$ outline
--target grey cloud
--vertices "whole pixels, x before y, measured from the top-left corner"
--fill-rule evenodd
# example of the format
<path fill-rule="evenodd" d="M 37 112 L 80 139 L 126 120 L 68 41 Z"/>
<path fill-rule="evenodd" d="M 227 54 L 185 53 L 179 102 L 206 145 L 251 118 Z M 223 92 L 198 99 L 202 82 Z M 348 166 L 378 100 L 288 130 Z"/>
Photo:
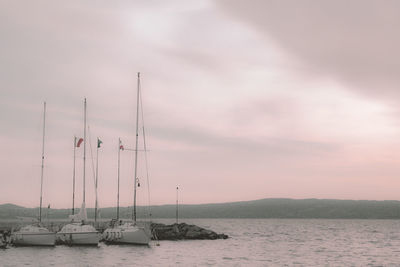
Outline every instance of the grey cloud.
<path fill-rule="evenodd" d="M 176 142 L 199 148 L 199 152 L 206 151 L 218 153 L 223 152 L 223 154 L 229 153 L 233 153 L 237 154 L 244 153 L 252 158 L 262 157 L 269 158 L 282 159 L 295 158 L 301 155 L 306 157 L 311 156 L 329 155 L 331 153 L 341 148 L 339 144 L 326 143 L 293 139 L 274 137 L 259 138 L 255 140 L 244 139 L 237 137 L 215 134 L 199 129 L 180 127 L 164 127 L 162 128 L 153 128 L 152 135 L 157 138 L 162 139 L 168 142 Z"/>
<path fill-rule="evenodd" d="M 121 136 L 127 146 L 134 141 L 135 71 L 142 71 L 148 141 L 155 164 L 154 172 L 159 175 L 157 184 L 162 184 L 154 195 L 163 197 L 168 194 L 168 185 L 182 181 L 189 183 L 203 183 L 198 174 L 202 172 L 213 178 L 209 183 L 222 185 L 214 200 L 228 194 L 252 198 L 257 188 L 260 195 L 265 194 L 266 176 L 272 177 L 271 171 L 289 181 L 304 182 L 322 158 L 327 161 L 340 155 L 342 144 L 313 141 L 313 136 L 297 135 L 295 126 L 310 127 L 301 123 L 301 117 L 306 115 L 297 99 L 271 96 L 280 88 L 263 91 L 263 86 L 274 86 L 256 81 L 258 89 L 253 91 L 247 81 L 241 81 L 240 71 L 264 70 L 270 56 L 262 53 L 264 48 L 259 36 L 238 23 L 229 19 L 213 6 L 213 2 L 151 1 L 94 1 L 82 2 L 60 1 L 0 1 L 0 120 L 0 141 L 7 146 L 1 155 L 5 166 L 17 166 L 1 169 L 2 182 L 14 184 L 0 194 L 0 201 L 17 201 L 15 194 L 5 195 L 33 177 L 21 166 L 30 166 L 40 155 L 42 116 L 42 101 L 48 100 L 46 143 L 47 164 L 53 169 L 53 194 L 65 193 L 65 198 L 54 196 L 54 203 L 65 207 L 70 204 L 66 188 L 69 184 L 72 165 L 71 142 L 74 134 L 82 135 L 82 99 L 88 97 L 88 116 L 93 136 L 100 136 L 104 143 L 103 163 L 104 185 L 113 186 L 116 166 L 117 137 Z M 310 17 L 311 22 L 301 24 L 308 11 L 303 8 L 308 2 L 295 3 L 282 2 L 287 10 L 271 2 L 247 2 L 243 8 L 234 0 L 222 9 L 231 10 L 240 17 L 285 44 L 286 50 L 307 61 L 315 73 L 338 76 L 342 79 L 357 82 L 357 73 L 368 72 L 368 90 L 375 93 L 372 81 L 381 81 L 384 74 L 388 75 L 387 84 L 393 85 L 395 71 L 390 67 L 387 73 L 382 71 L 386 56 L 381 60 L 375 53 L 371 60 L 375 64 L 363 64 L 365 49 L 375 46 L 370 43 L 358 51 L 352 46 L 343 46 L 343 58 L 334 53 L 342 41 L 334 41 L 337 36 L 335 25 L 324 33 L 322 29 L 330 23 L 322 16 Z M 247 177 L 258 187 L 244 195 L 241 177 Z M 272 134 L 254 133 L 262 130 L 262 122 L 280 129 Z M 202 197 L 209 192 L 208 187 L 201 191 L 195 186 L 188 194 L 201 193 Z M 135 15 L 143 15 L 139 20 L 140 26 L 132 29 Z M 279 187 L 286 191 L 285 183 L 270 187 L 274 191 Z M 396 45 L 397 40 L 395 35 L 386 39 Z M 131 161 L 125 164 L 127 173 L 132 167 Z M 161 25 L 171 23 L 166 33 Z M 236 183 L 236 187 L 226 187 L 226 183 Z M 388 54 L 393 47 L 382 47 Z M 233 131 L 248 131 L 241 135 Z M 351 19 L 344 16 L 343 24 Z M 27 196 L 33 192 L 20 192 Z M 354 31 L 349 27 L 348 36 Z M 107 201 L 114 203 L 114 196 Z M 310 33 L 306 27 L 314 27 Z M 395 54 L 391 63 L 398 59 Z M 27 197 L 23 203 L 30 204 Z M 350 36 L 347 41 L 356 41 Z M 388 85 L 385 92 L 391 93 Z"/>
<path fill-rule="evenodd" d="M 382 1 L 374 0 L 331 1 L 307 0 L 302 1 L 280 0 L 258 0 L 252 1 L 236 0 L 230 1 L 222 0 L 218 2 L 221 9 L 250 25 L 269 37 L 274 38 L 290 54 L 301 59 L 311 70 L 312 75 L 332 77 L 349 84 L 356 90 L 371 95 L 387 99 L 400 96 L 398 88 L 400 81 L 399 69 L 400 65 L 400 54 L 397 49 L 400 45 L 400 36 L 398 32 L 400 25 L 400 2 L 393 0 Z"/>
<path fill-rule="evenodd" d="M 5 1 L 0 3 L 0 34 L 2 38 L 0 45 L 0 111 L 2 123 L 0 127 L 2 134 L 18 130 L 18 126 L 31 127 L 32 123 L 40 112 L 41 103 L 47 99 L 49 105 L 59 109 L 58 120 L 62 121 L 68 115 L 64 113 L 77 111 L 73 118 L 80 118 L 83 97 L 88 97 L 94 114 L 110 114 L 107 109 L 118 101 L 121 105 L 133 99 L 133 90 L 125 90 L 133 87 L 135 79 L 134 71 L 138 69 L 150 69 L 153 57 L 148 52 L 146 59 L 143 55 L 143 43 L 132 36 L 129 23 L 125 22 L 135 11 L 128 2 L 115 4 L 105 1 L 100 4 L 56 1 Z M 27 131 L 19 131 L 17 135 L 27 135 Z M 119 115 L 117 110 L 113 119 Z M 49 110 L 50 117 L 53 111 Z"/>

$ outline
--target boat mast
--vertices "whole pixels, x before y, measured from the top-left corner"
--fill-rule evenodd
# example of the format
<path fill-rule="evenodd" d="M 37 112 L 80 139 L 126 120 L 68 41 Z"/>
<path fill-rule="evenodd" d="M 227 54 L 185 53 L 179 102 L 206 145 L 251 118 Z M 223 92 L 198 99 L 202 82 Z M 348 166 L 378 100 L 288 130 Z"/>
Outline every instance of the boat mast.
<path fill-rule="evenodd" d="M 42 147 L 42 151 L 41 170 L 41 182 L 40 193 L 40 197 L 39 216 L 39 223 L 41 222 L 42 212 L 42 197 L 43 181 L 44 163 L 44 156 L 45 138 L 45 124 L 46 106 L 46 102 L 44 102 L 43 122 L 43 132 Z"/>
<path fill-rule="evenodd" d="M 83 203 L 85 203 L 85 179 L 86 161 L 86 97 L 84 100 L 84 141 L 83 139 L 84 145 L 83 163 Z"/>
<path fill-rule="evenodd" d="M 77 138 L 78 137 L 74 136 L 74 151 L 73 155 L 74 153 L 73 168 L 73 186 L 72 203 L 72 215 L 74 215 L 74 208 L 75 204 L 74 206 L 75 192 L 75 169 L 76 153 Z"/>
<path fill-rule="evenodd" d="M 97 193 L 98 183 L 98 154 L 100 145 L 99 138 L 97 138 L 97 143 L 96 160 L 96 169 L 95 186 L 95 192 L 96 196 L 95 203 L 95 222 L 97 222 L 97 217 L 98 201 Z"/>
<path fill-rule="evenodd" d="M 117 188 L 118 186 L 117 197 L 117 222 L 119 219 L 119 199 L 120 183 L 120 156 L 121 144 L 121 140 L 119 137 L 118 148 L 118 184 Z"/>
<path fill-rule="evenodd" d="M 140 72 L 138 72 L 137 75 L 137 102 L 136 121 L 136 135 L 135 154 L 135 160 L 134 179 L 134 199 L 133 216 L 133 220 L 135 224 L 136 222 L 136 199 L 137 179 L 137 164 L 138 144 L 138 130 L 139 110 L 139 104 L 140 84 Z"/>

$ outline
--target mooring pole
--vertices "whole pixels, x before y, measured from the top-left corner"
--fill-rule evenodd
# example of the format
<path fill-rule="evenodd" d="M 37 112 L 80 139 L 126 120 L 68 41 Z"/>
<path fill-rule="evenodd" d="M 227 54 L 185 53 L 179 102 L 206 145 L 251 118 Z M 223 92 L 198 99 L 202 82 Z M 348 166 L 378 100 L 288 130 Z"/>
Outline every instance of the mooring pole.
<path fill-rule="evenodd" d="M 177 185 L 176 190 L 176 224 L 178 224 L 178 194 L 179 188 Z"/>

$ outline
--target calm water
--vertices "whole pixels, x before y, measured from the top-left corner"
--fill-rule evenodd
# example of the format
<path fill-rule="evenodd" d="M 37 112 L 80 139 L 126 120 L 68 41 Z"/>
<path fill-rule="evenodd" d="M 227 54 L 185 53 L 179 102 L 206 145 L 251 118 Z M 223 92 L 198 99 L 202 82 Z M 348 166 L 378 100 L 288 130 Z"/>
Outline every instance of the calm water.
<path fill-rule="evenodd" d="M 392 220 L 314 220 L 306 219 L 302 220 L 270 219 L 196 219 L 183 221 L 208 228 L 220 233 L 226 233 L 231 237 L 226 240 L 196 241 L 160 241 L 160 246 L 156 246 L 155 242 L 148 247 L 107 245 L 101 244 L 98 248 L 86 247 L 72 247 L 58 246 L 54 248 L 11 248 L 4 250 L 0 250 L 0 266 L 7 266 L 180 266 L 297 266 L 400 266 L 400 221 Z M 173 222 L 166 220 L 159 220 L 163 222 Z"/>

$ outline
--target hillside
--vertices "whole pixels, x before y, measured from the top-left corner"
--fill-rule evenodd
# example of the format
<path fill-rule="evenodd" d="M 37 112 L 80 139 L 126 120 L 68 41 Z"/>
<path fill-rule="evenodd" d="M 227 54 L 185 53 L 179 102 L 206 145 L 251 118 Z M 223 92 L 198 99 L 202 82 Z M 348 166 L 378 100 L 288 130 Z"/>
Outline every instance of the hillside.
<path fill-rule="evenodd" d="M 307 199 L 298 200 L 296 199 L 263 199 L 251 201 L 210 204 L 188 205 L 179 205 L 179 216 L 182 218 L 312 218 L 377 219 L 400 219 L 400 201 L 382 201 L 358 200 Z M 38 208 L 26 208 L 10 204 L 0 205 L 0 219 L 14 219 L 18 216 L 29 217 L 35 217 L 38 213 Z M 152 218 L 173 218 L 175 215 L 175 205 L 150 206 Z M 70 209 L 49 209 L 45 208 L 42 212 L 46 218 L 48 212 L 50 218 L 56 219 L 67 218 L 71 211 Z M 101 218 L 113 218 L 116 214 L 116 208 L 101 208 Z M 121 206 L 120 211 L 121 216 L 125 218 L 129 218 L 131 213 L 131 208 Z M 143 217 L 147 207 L 138 207 L 138 218 Z M 93 217 L 94 209 L 87 209 L 89 217 Z"/>

